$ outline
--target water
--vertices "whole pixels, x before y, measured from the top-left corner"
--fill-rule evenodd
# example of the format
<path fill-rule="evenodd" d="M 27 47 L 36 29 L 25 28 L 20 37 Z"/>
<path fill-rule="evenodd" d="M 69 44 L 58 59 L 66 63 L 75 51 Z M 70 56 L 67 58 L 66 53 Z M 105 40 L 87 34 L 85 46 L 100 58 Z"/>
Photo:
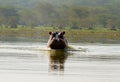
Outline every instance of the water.
<path fill-rule="evenodd" d="M 119 82 L 120 80 L 120 44 L 86 44 L 74 43 L 70 43 L 70 45 L 72 48 L 73 49 L 65 50 L 50 50 L 46 48 L 46 43 L 42 43 L 22 42 L 0 42 L 0 81 L 3 82 L 29 82 L 40 82 L 46 81 L 46 82 L 50 81 L 55 82 L 71 82 L 75 81 L 80 82 Z"/>

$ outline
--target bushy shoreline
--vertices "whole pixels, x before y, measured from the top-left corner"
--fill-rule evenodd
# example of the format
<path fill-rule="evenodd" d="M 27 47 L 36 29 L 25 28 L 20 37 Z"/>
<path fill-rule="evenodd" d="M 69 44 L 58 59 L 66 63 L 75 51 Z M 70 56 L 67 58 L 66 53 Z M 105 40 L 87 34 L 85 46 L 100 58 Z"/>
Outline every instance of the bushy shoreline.
<path fill-rule="evenodd" d="M 4 28 L 5 29 L 0 29 L 0 39 L 1 41 L 5 41 L 10 39 L 14 41 L 14 40 L 17 41 L 15 40 L 20 41 L 18 40 L 22 41 L 23 38 L 25 40 L 23 41 L 28 41 L 43 42 L 47 42 L 47 41 L 49 37 L 49 36 L 48 32 L 51 31 L 65 31 L 66 33 L 66 37 L 67 37 L 69 42 L 76 42 L 76 43 L 80 42 L 85 43 L 83 42 L 94 43 L 99 43 L 97 42 L 102 43 L 120 43 L 120 31 L 116 31 L 104 30 L 78 30 L 73 29 L 65 30 L 67 29 L 61 30 L 53 29 L 49 29 L 45 28 L 47 29 L 33 28 L 35 29 L 29 28 Z"/>

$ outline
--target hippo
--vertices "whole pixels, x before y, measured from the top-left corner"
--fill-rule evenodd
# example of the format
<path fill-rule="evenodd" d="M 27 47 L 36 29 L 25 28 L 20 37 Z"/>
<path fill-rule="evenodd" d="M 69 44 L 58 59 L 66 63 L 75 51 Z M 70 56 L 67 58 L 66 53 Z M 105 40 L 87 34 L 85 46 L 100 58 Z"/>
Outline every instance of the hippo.
<path fill-rule="evenodd" d="M 61 32 L 49 32 L 50 37 L 49 38 L 47 45 L 48 48 L 55 49 L 64 49 L 68 47 L 68 44 L 66 38 L 64 37 L 65 33 L 65 31 Z"/>

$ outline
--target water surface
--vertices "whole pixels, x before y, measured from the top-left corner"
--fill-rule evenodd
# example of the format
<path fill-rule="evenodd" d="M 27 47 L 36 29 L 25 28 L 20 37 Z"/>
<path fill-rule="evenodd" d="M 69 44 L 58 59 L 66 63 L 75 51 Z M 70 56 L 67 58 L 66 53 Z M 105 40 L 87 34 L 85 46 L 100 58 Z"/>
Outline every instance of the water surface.
<path fill-rule="evenodd" d="M 120 80 L 120 44 L 88 44 L 74 43 L 70 43 L 70 45 L 72 48 L 73 49 L 65 50 L 50 50 L 46 48 L 46 43 L 42 43 L 22 42 L 0 42 L 0 80 L 4 82 L 10 82 L 8 81 L 17 82 L 31 82 L 35 81 L 37 82 L 44 81 L 48 82 L 49 81 L 55 82 L 57 81 L 62 82 L 60 81 L 67 82 L 71 82 L 75 81 L 84 82 L 119 82 Z"/>

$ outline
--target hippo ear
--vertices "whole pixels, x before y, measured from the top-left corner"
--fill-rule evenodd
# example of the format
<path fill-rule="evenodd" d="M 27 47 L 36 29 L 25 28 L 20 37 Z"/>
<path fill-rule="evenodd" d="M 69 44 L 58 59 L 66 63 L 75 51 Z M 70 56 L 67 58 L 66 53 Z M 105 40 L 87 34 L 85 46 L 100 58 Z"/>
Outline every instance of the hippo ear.
<path fill-rule="evenodd" d="M 49 32 L 50 36 L 52 33 L 53 32 Z"/>
<path fill-rule="evenodd" d="M 62 33 L 64 36 L 65 32 L 65 31 L 63 31 Z"/>

